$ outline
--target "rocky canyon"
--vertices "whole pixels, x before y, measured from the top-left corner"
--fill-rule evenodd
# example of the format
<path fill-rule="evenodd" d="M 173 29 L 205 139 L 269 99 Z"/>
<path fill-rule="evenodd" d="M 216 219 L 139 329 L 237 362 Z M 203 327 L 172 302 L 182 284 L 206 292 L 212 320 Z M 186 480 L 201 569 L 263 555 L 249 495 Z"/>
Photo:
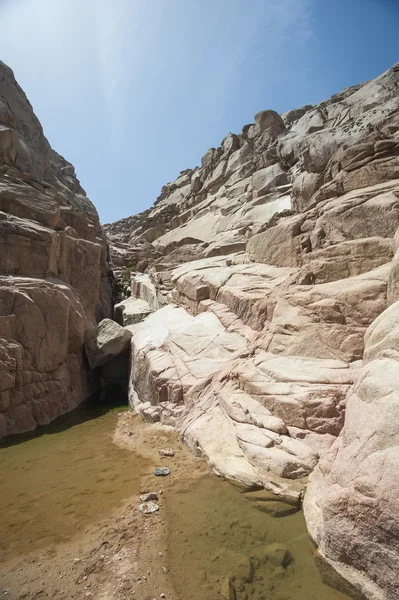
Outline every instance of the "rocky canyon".
<path fill-rule="evenodd" d="M 251 490 L 266 489 L 294 504 L 302 501 L 307 525 L 319 558 L 343 581 L 350 581 L 352 597 L 373 600 L 394 600 L 398 597 L 399 537 L 399 63 L 375 79 L 349 88 L 314 106 L 308 105 L 283 114 L 264 109 L 239 134 L 231 133 L 203 155 L 200 166 L 182 171 L 175 181 L 166 184 L 152 207 L 144 212 L 101 227 L 96 210 L 81 187 L 72 165 L 51 149 L 27 98 L 7 66 L 0 62 L 0 428 L 0 437 L 31 430 L 75 408 L 101 385 L 97 370 L 130 350 L 129 404 L 147 421 L 173 427 L 194 454 L 207 460 L 215 473 Z"/>
<path fill-rule="evenodd" d="M 119 320 L 132 331 L 129 394 L 131 406 L 147 420 L 174 426 L 191 450 L 208 461 L 216 473 L 246 486 L 261 487 L 292 499 L 304 495 L 304 511 L 310 533 L 322 558 L 353 585 L 359 596 L 374 600 L 393 600 L 398 597 L 399 549 L 399 389 L 398 372 L 399 300 L 398 292 L 399 186 L 399 63 L 376 79 L 344 90 L 316 106 L 305 106 L 280 115 L 269 109 L 255 115 L 255 122 L 244 126 L 240 134 L 228 133 L 219 146 L 206 151 L 199 167 L 182 171 L 176 180 L 164 186 L 152 209 L 106 226 L 112 264 L 126 298 L 115 307 Z"/>
<path fill-rule="evenodd" d="M 26 96 L 16 81 L 10 68 L 0 61 L 0 365 L 0 437 L 33 429 L 73 409 L 95 390 L 95 381 L 82 351 L 85 330 L 111 313 L 111 282 L 107 257 L 107 247 L 96 210 L 77 180 L 73 166 L 51 148 Z"/>

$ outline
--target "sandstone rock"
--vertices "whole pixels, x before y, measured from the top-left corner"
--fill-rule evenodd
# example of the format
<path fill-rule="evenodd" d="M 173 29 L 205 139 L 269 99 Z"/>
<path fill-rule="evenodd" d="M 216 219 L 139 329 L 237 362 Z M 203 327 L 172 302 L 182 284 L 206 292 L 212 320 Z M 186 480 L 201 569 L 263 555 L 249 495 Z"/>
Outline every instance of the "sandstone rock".
<path fill-rule="evenodd" d="M 395 432 L 396 303 L 398 299 L 399 163 L 398 64 L 375 80 L 352 87 L 315 106 L 306 106 L 280 116 L 272 111 L 263 111 L 237 135 L 229 134 L 219 146 L 206 152 L 200 167 L 164 187 L 153 209 L 109 226 L 111 259 L 118 269 L 133 256 L 147 261 L 146 282 L 132 282 L 132 295 L 147 301 L 156 312 L 134 328 L 129 396 L 132 406 L 146 419 L 174 426 L 190 449 L 207 460 L 216 473 L 246 486 L 262 487 L 294 503 L 288 505 L 276 499 L 254 500 L 254 506 L 276 516 L 292 511 L 311 476 L 305 503 L 308 526 L 323 559 L 356 585 L 358 593 L 370 599 L 393 600 L 397 594 L 393 580 L 398 569 Z M 285 561 L 274 560 L 271 579 L 277 586 L 286 575 Z M 225 598 L 246 594 L 228 578 L 222 588 Z M 32 249 L 43 232 L 28 232 L 24 237 Z M 3 230 L 13 232 L 17 223 L 6 223 Z M 53 263 L 50 255 L 41 268 Z M 144 251 L 143 239 L 152 246 Z M 385 314 L 388 303 L 395 308 Z"/>
<path fill-rule="evenodd" d="M 0 62 L 0 341 L 1 349 L 0 436 L 24 432 L 46 423 L 73 409 L 93 392 L 99 384 L 92 376 L 83 358 L 83 338 L 85 329 L 111 314 L 111 279 L 108 266 L 106 245 L 96 210 L 87 198 L 77 179 L 72 165 L 51 149 L 28 100 L 8 67 Z"/>
<path fill-rule="evenodd" d="M 97 326 L 89 328 L 85 333 L 84 344 L 87 357 L 90 365 L 92 369 L 100 367 L 116 356 L 121 354 L 129 349 L 130 341 L 132 334 L 129 330 L 121 326 L 111 319 L 103 319 Z"/>
<path fill-rule="evenodd" d="M 133 325 L 141 321 L 152 312 L 150 305 L 144 300 L 132 297 L 114 305 L 114 312 L 116 321 L 123 326 Z"/>
<path fill-rule="evenodd" d="M 303 216 L 293 216 L 282 220 L 275 226 L 268 229 L 263 233 L 253 236 L 249 241 L 247 245 L 247 250 L 251 259 L 255 262 L 270 264 L 283 267 L 294 267 L 300 265 L 300 257 L 301 245 L 299 235 L 301 230 L 301 226 L 304 221 Z"/>
<path fill-rule="evenodd" d="M 305 500 L 305 512 L 310 532 L 320 548 L 320 552 L 337 571 L 354 583 L 357 589 L 367 597 L 393 600 L 398 591 L 396 574 L 399 564 L 399 533 L 391 517 L 397 509 L 399 495 L 398 462 L 398 450 L 399 436 L 397 423 L 398 389 L 397 372 L 399 324 L 398 319 L 399 302 L 395 302 L 370 325 L 365 337 L 365 362 L 359 373 L 356 383 L 349 395 L 344 428 L 336 443 L 311 477 Z M 359 548 L 367 548 L 367 552 L 359 552 Z"/>

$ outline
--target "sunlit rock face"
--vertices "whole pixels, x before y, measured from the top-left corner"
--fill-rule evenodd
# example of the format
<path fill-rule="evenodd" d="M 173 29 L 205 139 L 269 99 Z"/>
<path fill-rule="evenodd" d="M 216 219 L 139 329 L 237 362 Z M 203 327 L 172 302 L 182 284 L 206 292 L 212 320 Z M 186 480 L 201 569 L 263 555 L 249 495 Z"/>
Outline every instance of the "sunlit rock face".
<path fill-rule="evenodd" d="M 95 209 L 77 180 L 73 166 L 52 150 L 26 96 L 16 81 L 10 68 L 0 61 L 0 432 L 3 436 L 33 429 L 74 408 L 93 391 L 93 382 L 82 351 L 85 329 L 111 313 L 111 292 L 106 244 Z"/>
<path fill-rule="evenodd" d="M 311 534 L 319 546 L 320 553 L 368 599 L 396 599 L 399 567 L 399 474 L 397 459 L 399 454 L 397 362 L 398 284 L 399 171 L 399 64 L 376 79 L 347 89 L 316 106 L 308 106 L 280 115 L 271 110 L 263 111 L 237 135 L 229 133 L 218 148 L 207 150 L 199 167 L 183 171 L 175 181 L 164 186 L 154 206 L 143 213 L 106 226 L 115 272 L 129 282 L 133 297 L 145 300 L 154 312 L 140 323 L 129 326 L 133 333 L 130 402 L 144 418 L 175 426 L 191 449 L 206 458 L 217 473 L 244 484 L 263 486 L 283 495 L 297 497 L 309 483 L 305 497 L 305 512 Z"/>

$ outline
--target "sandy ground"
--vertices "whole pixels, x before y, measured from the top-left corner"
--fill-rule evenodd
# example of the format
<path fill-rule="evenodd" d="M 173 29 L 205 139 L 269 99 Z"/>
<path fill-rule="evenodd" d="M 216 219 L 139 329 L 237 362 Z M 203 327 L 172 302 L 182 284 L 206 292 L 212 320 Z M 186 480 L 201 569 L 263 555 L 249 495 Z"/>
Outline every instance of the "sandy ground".
<path fill-rule="evenodd" d="M 179 487 L 205 474 L 208 468 L 204 462 L 191 455 L 179 442 L 175 431 L 161 426 L 145 424 L 131 412 L 120 413 L 113 442 L 151 460 L 154 466 L 169 466 L 172 472 L 168 477 L 149 476 L 142 480 L 142 492 L 159 492 L 159 512 L 144 516 L 138 511 L 139 497 L 131 498 L 101 521 L 91 525 L 86 531 L 69 542 L 20 556 L 4 563 L 0 568 L 0 595 L 11 600 L 40 600 L 46 598 L 61 600 L 88 598 L 103 600 L 152 600 L 162 598 L 177 600 L 168 572 L 167 522 L 163 504 L 168 493 L 178 493 Z M 175 457 L 161 458 L 158 451 L 163 448 L 174 448 Z"/>

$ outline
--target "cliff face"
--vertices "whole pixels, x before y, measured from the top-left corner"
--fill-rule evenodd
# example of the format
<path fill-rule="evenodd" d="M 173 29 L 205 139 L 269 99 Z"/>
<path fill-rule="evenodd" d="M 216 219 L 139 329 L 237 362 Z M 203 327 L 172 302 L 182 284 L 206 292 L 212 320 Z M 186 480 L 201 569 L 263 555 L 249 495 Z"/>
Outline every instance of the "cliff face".
<path fill-rule="evenodd" d="M 0 62 L 0 366 L 0 436 L 31 430 L 74 408 L 91 393 L 90 371 L 86 366 L 82 351 L 85 328 L 108 315 L 111 309 L 111 298 L 105 239 L 100 226 L 97 213 L 75 176 L 74 168 L 51 148 L 27 98 L 7 66 Z"/>
<path fill-rule="evenodd" d="M 398 289 L 399 165 L 399 64 L 373 81 L 347 89 L 315 107 L 309 106 L 281 115 L 264 110 L 239 135 L 229 134 L 218 148 L 212 148 L 202 157 L 202 167 L 182 172 L 175 182 L 165 185 L 154 207 L 139 215 L 106 226 L 112 261 L 119 275 L 132 273 L 131 293 L 156 311 L 133 328 L 130 397 L 132 405 L 146 418 L 175 426 L 193 451 L 206 457 L 216 472 L 243 483 L 263 486 L 285 495 L 297 496 L 310 475 L 304 506 L 309 529 L 323 556 L 369 599 L 396 599 L 399 564 L 399 468 L 399 387 L 396 378 L 397 365 Z M 126 320 L 134 323 L 138 312 L 133 299 L 124 305 Z"/>

